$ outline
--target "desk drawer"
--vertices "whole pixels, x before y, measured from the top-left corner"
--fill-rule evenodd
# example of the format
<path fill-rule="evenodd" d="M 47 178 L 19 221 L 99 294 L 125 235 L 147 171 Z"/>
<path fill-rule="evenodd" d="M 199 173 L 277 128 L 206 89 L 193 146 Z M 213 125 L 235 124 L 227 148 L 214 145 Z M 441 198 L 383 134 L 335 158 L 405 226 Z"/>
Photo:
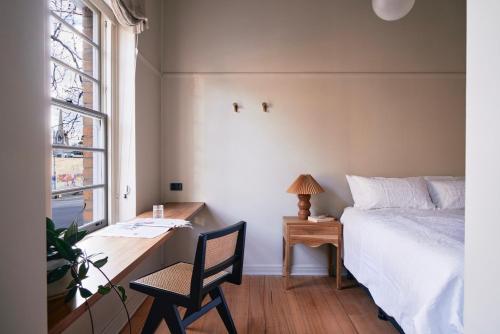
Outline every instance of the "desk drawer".
<path fill-rule="evenodd" d="M 325 224 L 317 225 L 314 223 L 310 223 L 310 225 L 303 224 L 297 225 L 288 225 L 288 236 L 299 235 L 340 235 L 340 224 L 335 224 L 335 223 L 327 225 Z"/>

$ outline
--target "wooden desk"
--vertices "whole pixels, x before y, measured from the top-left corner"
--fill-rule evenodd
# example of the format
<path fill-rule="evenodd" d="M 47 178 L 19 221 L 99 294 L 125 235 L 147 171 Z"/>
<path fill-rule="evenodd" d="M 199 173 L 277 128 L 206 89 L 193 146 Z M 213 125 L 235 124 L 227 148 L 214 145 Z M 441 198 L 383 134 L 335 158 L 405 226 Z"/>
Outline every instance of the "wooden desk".
<path fill-rule="evenodd" d="M 153 239 L 95 236 L 90 235 L 77 244 L 81 248 L 85 250 L 90 254 L 101 252 L 108 256 L 108 262 L 105 266 L 101 268 L 108 276 L 113 283 L 117 284 L 127 275 L 138 266 L 140 262 L 155 250 L 164 244 L 174 234 L 174 229 Z M 59 299 L 48 302 L 48 327 L 49 333 L 60 333 L 87 310 L 83 299 L 77 294 L 73 301 L 66 304 L 63 299 Z M 205 204 L 200 202 L 186 202 L 182 203 L 168 203 L 164 205 L 164 217 L 189 220 L 202 210 Z M 96 291 L 99 284 L 105 284 L 106 280 L 92 266 L 89 272 L 89 278 L 84 280 L 84 286 L 91 291 Z M 93 304 L 103 296 L 97 293 L 88 299 L 89 305 Z M 137 216 L 143 218 L 152 217 L 152 211 Z"/>
<path fill-rule="evenodd" d="M 303 244 L 312 247 L 318 247 L 324 244 L 332 245 L 337 248 L 336 257 L 336 288 L 341 290 L 342 286 L 341 278 L 342 262 L 341 258 L 342 240 L 342 225 L 337 219 L 332 222 L 316 223 L 305 220 L 300 220 L 297 216 L 292 217 L 286 216 L 283 219 L 283 276 L 286 277 L 286 286 L 288 290 L 288 279 L 291 269 L 291 257 L 294 244 Z M 328 261 L 329 275 L 333 275 L 333 259 L 332 257 L 333 249 L 330 249 Z"/>

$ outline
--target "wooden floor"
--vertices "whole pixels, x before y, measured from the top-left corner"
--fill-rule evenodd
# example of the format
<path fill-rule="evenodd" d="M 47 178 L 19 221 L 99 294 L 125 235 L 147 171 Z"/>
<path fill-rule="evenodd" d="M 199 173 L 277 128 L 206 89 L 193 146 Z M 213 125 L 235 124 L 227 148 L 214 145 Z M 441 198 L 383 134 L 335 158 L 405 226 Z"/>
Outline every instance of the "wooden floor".
<path fill-rule="evenodd" d="M 334 290 L 335 282 L 333 277 L 291 277 L 290 282 L 292 287 L 289 291 L 284 289 L 285 280 L 278 276 L 245 276 L 241 287 L 225 283 L 223 289 L 239 334 L 270 333 L 385 333 L 398 333 L 389 322 L 379 320 L 377 316 L 377 307 L 365 291 L 358 287 L 346 288 L 340 291 Z M 216 310 L 212 309 L 209 313 L 189 326 L 188 333 L 227 333 L 223 324 Z M 132 318 L 132 333 L 140 333 L 143 324 L 151 306 L 152 299 L 148 298 Z M 162 322 L 155 334 L 169 333 L 166 323 Z M 122 334 L 129 333 L 128 326 L 122 330 Z"/>

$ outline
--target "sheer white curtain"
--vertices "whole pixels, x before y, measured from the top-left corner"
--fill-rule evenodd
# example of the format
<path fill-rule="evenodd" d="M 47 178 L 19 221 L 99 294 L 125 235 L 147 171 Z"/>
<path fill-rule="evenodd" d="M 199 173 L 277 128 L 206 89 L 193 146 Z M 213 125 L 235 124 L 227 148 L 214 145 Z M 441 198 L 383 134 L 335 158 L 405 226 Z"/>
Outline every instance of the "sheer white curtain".
<path fill-rule="evenodd" d="M 147 20 L 145 6 L 145 0 L 111 0 L 112 7 L 116 17 L 120 24 L 124 26 L 128 26 L 133 28 L 135 33 L 141 33 L 147 26 Z"/>
<path fill-rule="evenodd" d="M 118 23 L 118 64 L 117 68 L 118 114 L 118 123 L 119 157 L 118 166 L 119 170 L 118 180 L 119 194 L 117 219 L 121 221 L 130 219 L 136 216 L 136 172 L 135 107 L 135 95 L 137 48 L 138 35 L 147 27 L 147 19 L 145 15 L 145 0 L 111 0 L 112 8 Z"/>
<path fill-rule="evenodd" d="M 118 181 L 120 196 L 118 203 L 118 215 L 117 219 L 121 221 L 130 219 L 136 217 L 136 173 L 135 166 L 136 162 L 135 155 L 135 86 L 136 64 L 136 34 L 128 27 L 118 26 L 118 43 L 119 47 L 118 60 L 117 86 L 118 96 L 118 127 L 119 155 L 118 159 L 119 173 Z"/>

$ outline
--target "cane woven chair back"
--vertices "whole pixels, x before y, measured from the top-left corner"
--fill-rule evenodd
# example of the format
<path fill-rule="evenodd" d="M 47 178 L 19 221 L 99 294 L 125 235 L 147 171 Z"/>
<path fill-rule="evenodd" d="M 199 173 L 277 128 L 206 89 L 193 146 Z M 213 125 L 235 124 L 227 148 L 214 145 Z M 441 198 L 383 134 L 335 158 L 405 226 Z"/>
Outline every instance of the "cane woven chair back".
<path fill-rule="evenodd" d="M 241 284 L 244 253 L 244 247 L 246 228 L 246 222 L 243 221 L 226 228 L 216 231 L 201 234 L 198 240 L 198 244 L 193 267 L 193 274 L 191 280 L 191 296 L 201 303 L 202 296 L 210 289 L 212 284 L 219 284 L 224 281 L 227 281 L 236 284 Z M 219 277 L 210 284 L 204 284 L 207 278 L 214 277 Z"/>
<path fill-rule="evenodd" d="M 208 269 L 225 261 L 235 255 L 236 246 L 238 234 L 240 232 L 236 231 L 232 233 L 218 238 L 207 240 L 206 246 L 205 263 L 205 268 Z"/>

